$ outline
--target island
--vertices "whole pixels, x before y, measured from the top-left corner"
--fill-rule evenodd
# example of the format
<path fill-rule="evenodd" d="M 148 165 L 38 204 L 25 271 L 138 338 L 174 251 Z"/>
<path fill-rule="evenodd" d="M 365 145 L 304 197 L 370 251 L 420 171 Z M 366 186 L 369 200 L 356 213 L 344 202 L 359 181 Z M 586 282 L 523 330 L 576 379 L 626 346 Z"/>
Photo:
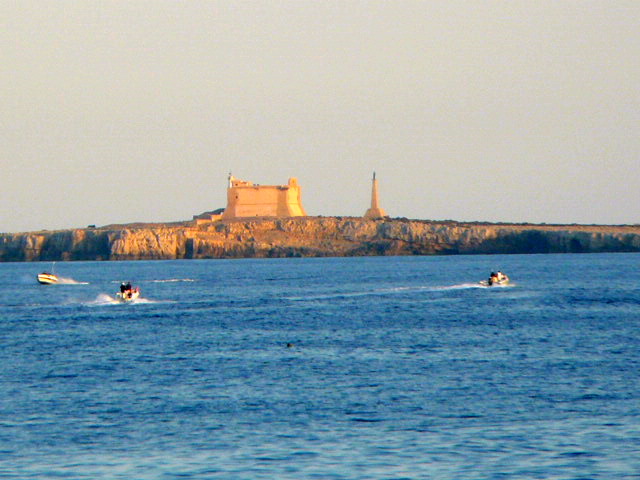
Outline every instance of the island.
<path fill-rule="evenodd" d="M 403 218 L 326 217 L 297 216 L 293 217 L 267 217 L 223 219 L 205 222 L 197 220 L 158 224 L 137 223 L 63 230 L 0 234 L 0 262 L 39 261 L 122 260 L 245 258 L 355 256 L 465 254 L 514 254 L 632 252 L 640 252 L 640 225 L 556 225 L 414 220 Z"/>
<path fill-rule="evenodd" d="M 196 215 L 189 221 L 169 223 L 141 223 L 51 231 L 0 234 L 0 262 L 37 261 L 127 260 L 295 257 L 319 257 L 405 255 L 636 252 L 640 251 L 640 225 L 573 225 L 519 224 L 422 220 L 389 217 L 380 205 L 377 179 L 374 171 L 371 183 L 371 204 L 362 217 L 308 216 L 301 201 L 301 186 L 294 176 L 284 185 L 260 185 L 228 175 L 226 207 Z"/>

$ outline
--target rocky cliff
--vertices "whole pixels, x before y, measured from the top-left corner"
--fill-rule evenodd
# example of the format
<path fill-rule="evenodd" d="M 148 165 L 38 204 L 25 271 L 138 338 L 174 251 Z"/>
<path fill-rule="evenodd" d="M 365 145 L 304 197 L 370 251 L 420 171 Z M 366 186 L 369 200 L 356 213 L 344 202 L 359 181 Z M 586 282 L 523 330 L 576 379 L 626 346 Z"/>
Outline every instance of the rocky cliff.
<path fill-rule="evenodd" d="M 443 222 L 396 219 L 366 220 L 362 218 L 322 217 L 239 219 L 199 225 L 193 223 L 116 225 L 97 228 L 6 234 L 0 234 L 0 261 L 113 260 L 320 256 L 406 255 L 452 254 L 625 252 L 640 251 L 640 226 L 603 226 L 500 224 Z"/>

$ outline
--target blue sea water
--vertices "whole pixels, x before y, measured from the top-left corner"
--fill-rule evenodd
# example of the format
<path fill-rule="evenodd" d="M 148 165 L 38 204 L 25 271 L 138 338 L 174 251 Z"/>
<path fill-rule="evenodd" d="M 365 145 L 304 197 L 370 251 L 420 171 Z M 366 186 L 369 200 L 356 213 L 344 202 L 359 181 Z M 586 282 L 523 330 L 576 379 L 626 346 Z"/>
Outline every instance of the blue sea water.
<path fill-rule="evenodd" d="M 593 254 L 589 255 L 470 256 L 59 263 L 54 267 L 65 283 L 53 286 L 38 286 L 34 277 L 51 264 L 0 263 L 0 479 L 615 479 L 640 479 L 640 254 Z M 116 304 L 111 299 L 124 279 L 141 287 L 143 297 L 133 304 Z M 512 276 L 511 286 L 483 288 L 477 283 L 498 268 Z"/>

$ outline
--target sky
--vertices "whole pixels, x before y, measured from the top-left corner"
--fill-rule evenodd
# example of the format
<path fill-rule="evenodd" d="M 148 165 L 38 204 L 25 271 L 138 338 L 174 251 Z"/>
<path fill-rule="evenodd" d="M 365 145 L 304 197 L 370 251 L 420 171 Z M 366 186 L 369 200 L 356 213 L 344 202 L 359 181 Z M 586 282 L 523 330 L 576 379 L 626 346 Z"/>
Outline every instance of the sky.
<path fill-rule="evenodd" d="M 278 0 L 268 1 L 64 1 L 0 0 L 0 232 L 64 229 L 117 223 L 182 221 L 226 205 L 227 174 L 259 184 L 286 184 L 289 177 L 297 177 L 302 187 L 302 202 L 309 215 L 362 216 L 370 205 L 372 172 L 378 178 L 380 203 L 391 217 L 440 220 L 549 223 L 640 224 L 640 4 L 637 0 L 425 1 Z"/>

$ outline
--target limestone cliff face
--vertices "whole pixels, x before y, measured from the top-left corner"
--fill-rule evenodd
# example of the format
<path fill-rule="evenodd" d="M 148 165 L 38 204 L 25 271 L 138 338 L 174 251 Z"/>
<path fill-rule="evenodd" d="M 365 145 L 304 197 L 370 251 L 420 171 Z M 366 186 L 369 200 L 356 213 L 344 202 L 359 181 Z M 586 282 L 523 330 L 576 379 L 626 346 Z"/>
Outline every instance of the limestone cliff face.
<path fill-rule="evenodd" d="M 193 223 L 173 224 L 141 224 L 47 232 L 0 234 L 0 261 L 109 260 L 263 257 L 461 254 L 498 253 L 540 253 L 640 251 L 640 226 L 516 225 L 419 221 L 400 219 L 368 220 L 361 218 L 321 217 L 239 219 L 199 225 Z"/>

